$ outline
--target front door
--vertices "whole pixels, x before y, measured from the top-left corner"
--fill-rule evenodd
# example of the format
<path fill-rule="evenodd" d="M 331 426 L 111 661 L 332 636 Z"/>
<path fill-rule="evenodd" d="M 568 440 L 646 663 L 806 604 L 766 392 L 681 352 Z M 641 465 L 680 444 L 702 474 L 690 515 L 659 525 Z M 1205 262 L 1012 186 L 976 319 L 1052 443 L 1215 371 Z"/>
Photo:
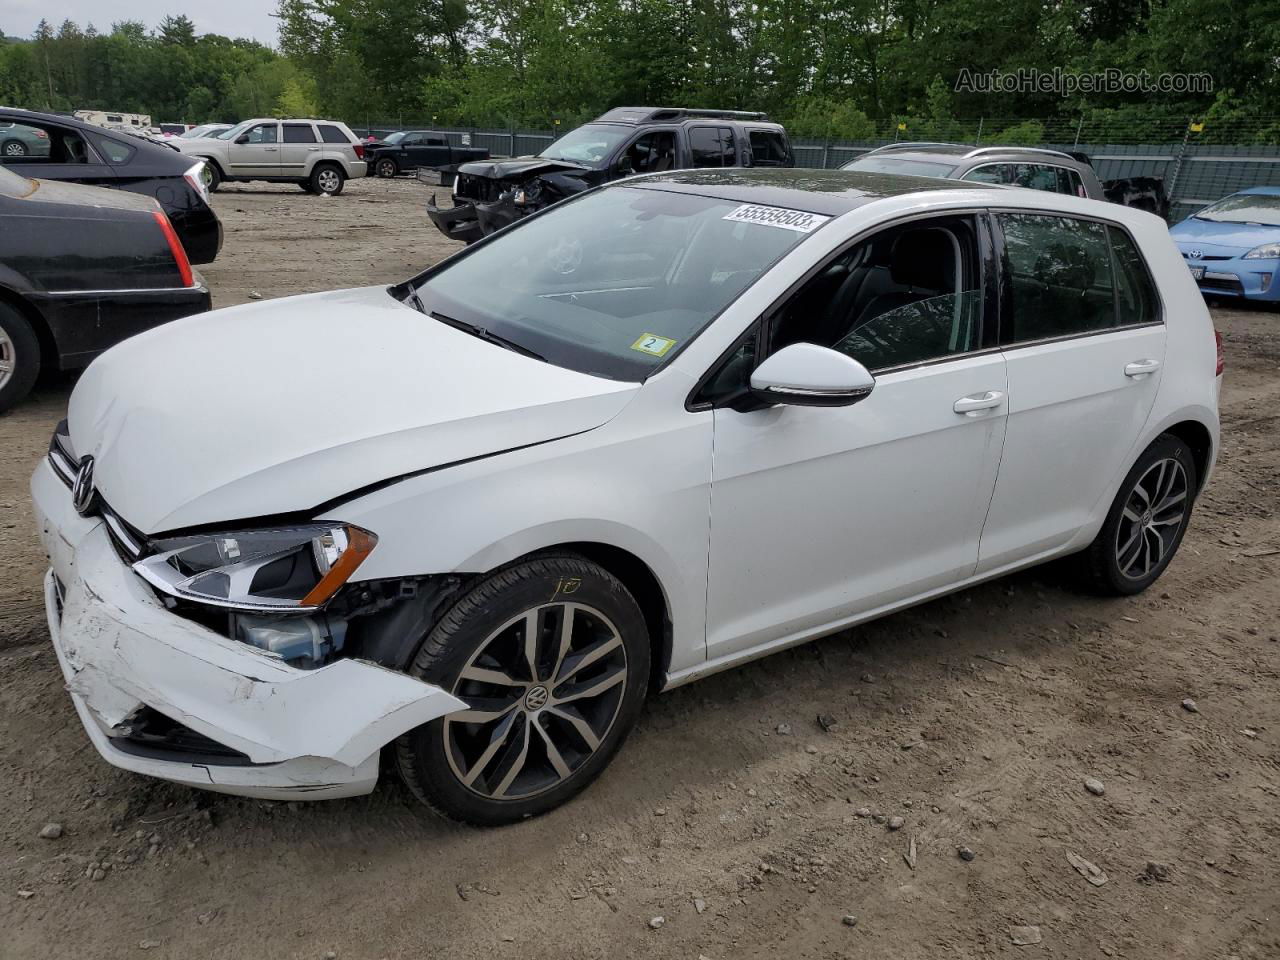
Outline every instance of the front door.
<path fill-rule="evenodd" d="M 877 377 L 869 398 L 844 408 L 780 406 L 744 410 L 721 404 L 715 408 L 708 618 L 708 657 L 713 660 L 774 642 L 821 632 L 824 628 L 970 577 L 977 563 L 979 539 L 999 466 L 1009 389 L 1004 360 L 983 320 L 994 301 L 986 286 L 991 267 L 976 217 L 953 216 L 918 220 L 880 232 L 838 253 L 761 326 L 767 352 L 793 342 L 814 342 L 855 356 Z M 752 359 L 731 361 L 748 370 Z"/>
<path fill-rule="evenodd" d="M 1133 448 L 1151 411 L 1160 381 L 1165 349 L 1165 330 L 1154 285 L 1133 240 L 1118 226 L 1058 215 L 1012 212 L 995 214 L 1006 279 L 1002 329 L 1010 386 L 1009 424 L 1000 474 L 982 539 L 980 571 L 985 572 L 1062 548 L 1107 505 L 1101 502 L 1140 452 Z"/>
<path fill-rule="evenodd" d="M 278 129 L 280 125 L 272 121 L 255 125 L 243 133 L 229 149 L 230 174 L 234 177 L 281 177 L 281 159 Z"/>

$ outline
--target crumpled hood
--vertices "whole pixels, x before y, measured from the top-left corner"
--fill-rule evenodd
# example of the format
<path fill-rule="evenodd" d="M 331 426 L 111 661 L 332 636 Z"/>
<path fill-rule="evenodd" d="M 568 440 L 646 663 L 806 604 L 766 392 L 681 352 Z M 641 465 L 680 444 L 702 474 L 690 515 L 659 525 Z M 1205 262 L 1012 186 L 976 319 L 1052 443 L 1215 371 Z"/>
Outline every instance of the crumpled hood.
<path fill-rule="evenodd" d="M 1266 243 L 1280 241 L 1280 227 L 1254 226 L 1249 224 L 1216 222 L 1190 218 L 1174 226 L 1170 231 L 1171 237 L 1184 251 L 1198 245 L 1225 247 L 1245 252 Z"/>
<path fill-rule="evenodd" d="M 488 160 L 467 162 L 458 166 L 457 171 L 462 174 L 490 179 L 499 179 L 522 178 L 537 174 L 562 172 L 575 173 L 590 173 L 589 168 L 576 164 L 533 156 L 496 161 Z"/>
<path fill-rule="evenodd" d="M 224 309 L 177 321 L 124 341 L 95 360 L 80 379 L 70 399 L 69 429 L 77 456 L 94 455 L 95 486 L 117 514 L 144 533 L 304 511 L 361 488 L 409 473 L 583 432 L 603 424 L 618 413 L 639 387 L 571 371 L 509 351 L 425 316 L 377 287 L 310 295 Z"/>

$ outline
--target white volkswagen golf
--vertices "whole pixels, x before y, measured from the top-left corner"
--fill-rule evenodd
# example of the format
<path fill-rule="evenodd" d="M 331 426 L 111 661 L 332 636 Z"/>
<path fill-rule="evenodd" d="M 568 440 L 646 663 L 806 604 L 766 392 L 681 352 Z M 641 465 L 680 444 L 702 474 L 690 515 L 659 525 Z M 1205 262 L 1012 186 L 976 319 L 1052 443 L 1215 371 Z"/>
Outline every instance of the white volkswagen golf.
<path fill-rule="evenodd" d="M 1115 595 L 1145 590 L 1172 560 L 1218 450 L 1218 356 L 1208 311 L 1161 220 L 1120 206 L 1040 192 L 877 174 L 765 169 L 667 173 L 599 188 L 525 220 L 398 286 L 349 290 L 218 310 L 142 334 L 109 351 L 88 368 L 31 486 L 52 568 L 47 577 L 48 625 L 77 710 L 95 746 L 112 765 L 206 789 L 291 800 L 368 793 L 385 763 L 436 811 L 477 824 L 500 824 L 555 808 L 600 774 L 636 722 L 646 695 L 1028 565 L 1075 553 L 1090 583 Z"/>

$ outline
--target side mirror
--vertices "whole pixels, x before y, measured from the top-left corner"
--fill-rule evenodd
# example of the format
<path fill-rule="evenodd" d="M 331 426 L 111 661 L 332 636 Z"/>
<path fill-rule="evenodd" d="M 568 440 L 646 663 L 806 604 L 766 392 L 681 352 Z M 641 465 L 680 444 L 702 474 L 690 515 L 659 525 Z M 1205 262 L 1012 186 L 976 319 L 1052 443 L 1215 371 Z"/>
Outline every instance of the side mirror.
<path fill-rule="evenodd" d="M 770 356 L 755 369 L 750 378 L 751 393 L 763 402 L 810 406 L 847 406 L 858 402 L 870 394 L 875 386 L 874 378 L 863 365 L 853 358 L 829 348 L 803 342 L 789 345 Z"/>
<path fill-rule="evenodd" d="M 249 136 L 247 133 L 241 135 L 234 141 L 238 144 L 247 144 L 249 141 Z"/>
<path fill-rule="evenodd" d="M 634 175 L 635 171 L 630 154 L 624 154 L 616 163 L 615 167 L 618 174 L 623 177 Z"/>

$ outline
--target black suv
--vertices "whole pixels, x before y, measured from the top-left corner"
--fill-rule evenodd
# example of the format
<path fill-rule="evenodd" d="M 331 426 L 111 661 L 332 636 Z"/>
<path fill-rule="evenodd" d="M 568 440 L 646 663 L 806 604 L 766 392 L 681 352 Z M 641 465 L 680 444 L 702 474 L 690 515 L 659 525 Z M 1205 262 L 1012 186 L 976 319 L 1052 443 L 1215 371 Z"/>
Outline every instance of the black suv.
<path fill-rule="evenodd" d="M 428 203 L 428 215 L 446 237 L 472 242 L 557 201 L 603 183 L 628 176 L 677 169 L 796 165 L 785 129 L 756 112 L 647 107 L 619 107 L 567 133 L 534 157 L 464 163 L 456 167 L 452 209 Z"/>
<path fill-rule="evenodd" d="M 192 264 L 212 263 L 219 252 L 223 237 L 222 226 L 210 206 L 200 160 L 178 154 L 175 148 L 128 133 L 108 129 L 65 116 L 0 107 L 0 163 L 22 177 L 69 182 L 119 189 L 155 198 L 168 216 Z"/>

